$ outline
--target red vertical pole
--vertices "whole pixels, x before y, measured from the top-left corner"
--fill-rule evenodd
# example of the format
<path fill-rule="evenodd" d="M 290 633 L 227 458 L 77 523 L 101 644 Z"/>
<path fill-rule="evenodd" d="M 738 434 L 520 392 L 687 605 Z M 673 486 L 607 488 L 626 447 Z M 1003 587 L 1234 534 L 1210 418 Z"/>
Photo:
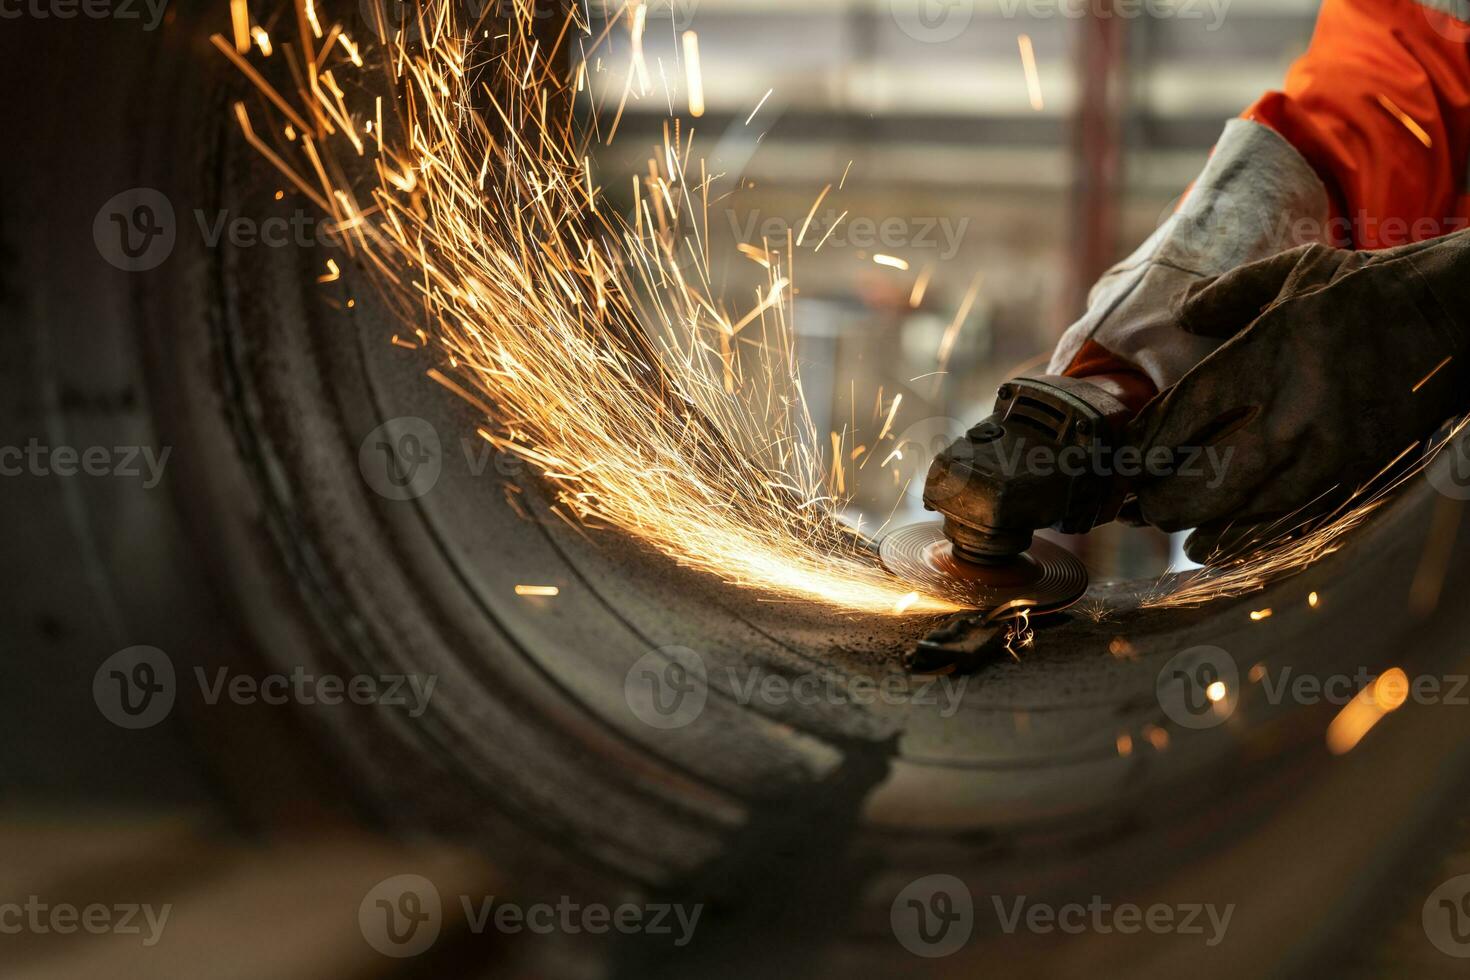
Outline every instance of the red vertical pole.
<path fill-rule="evenodd" d="M 1127 95 L 1126 72 L 1127 20 L 1117 15 L 1113 0 L 1097 0 L 1087 5 L 1088 15 L 1079 21 L 1078 49 L 1077 106 L 1072 129 L 1072 214 L 1074 222 L 1070 258 L 1067 323 L 1082 313 L 1091 284 L 1115 261 L 1120 235 L 1121 198 L 1123 191 L 1123 121 Z M 1102 552 L 1115 561 L 1116 531 L 1111 529 L 1101 543 L 1085 536 L 1076 542 L 1077 553 L 1085 560 L 1102 543 Z"/>
<path fill-rule="evenodd" d="M 1088 290 L 1099 275 L 1115 261 L 1119 235 L 1120 198 L 1123 190 L 1123 121 L 1126 96 L 1126 39 L 1128 20 L 1117 15 L 1112 0 L 1094 0 L 1086 17 L 1080 20 L 1077 57 L 1079 71 L 1077 110 L 1073 121 L 1072 144 L 1073 168 L 1072 201 L 1075 227 L 1071 253 L 1069 318 L 1081 314 Z"/>

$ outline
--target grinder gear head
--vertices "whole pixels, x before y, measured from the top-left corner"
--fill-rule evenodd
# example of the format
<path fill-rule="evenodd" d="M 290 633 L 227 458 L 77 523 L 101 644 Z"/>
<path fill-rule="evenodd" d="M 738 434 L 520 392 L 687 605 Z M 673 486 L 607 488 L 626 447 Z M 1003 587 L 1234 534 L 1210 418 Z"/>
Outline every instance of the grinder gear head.
<path fill-rule="evenodd" d="M 944 535 L 953 542 L 956 556 L 973 563 L 994 564 L 1009 560 L 1029 549 L 1035 529 L 1050 528 L 1067 533 L 1081 533 L 1114 519 L 1125 499 L 1126 486 L 1097 462 L 1118 448 L 1131 413 L 1120 400 L 1088 381 L 1058 376 L 1021 377 L 1000 386 L 994 412 L 936 457 L 930 468 L 923 497 L 926 508 L 942 514 Z"/>

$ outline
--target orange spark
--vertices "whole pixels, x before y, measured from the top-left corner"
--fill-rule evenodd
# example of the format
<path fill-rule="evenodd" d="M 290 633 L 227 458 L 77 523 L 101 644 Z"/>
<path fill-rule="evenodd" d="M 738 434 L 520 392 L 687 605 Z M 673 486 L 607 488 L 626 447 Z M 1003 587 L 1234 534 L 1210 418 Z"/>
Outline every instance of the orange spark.
<path fill-rule="evenodd" d="M 555 597 L 559 595 L 560 591 L 559 587 L 555 586 L 529 585 L 519 584 L 515 586 L 515 595 L 520 596 L 545 597 Z"/>
<path fill-rule="evenodd" d="M 250 27 L 247 0 L 230 0 L 230 11 L 234 42 L 234 50 L 239 54 L 243 55 L 248 53 L 250 49 Z"/>
<path fill-rule="evenodd" d="M 693 30 L 683 33 L 683 43 L 688 92 L 688 105 L 691 116 L 698 118 L 702 117 L 706 110 L 698 37 Z"/>
<path fill-rule="evenodd" d="M 478 431 L 496 448 L 531 465 L 554 500 L 549 510 L 574 528 L 612 528 L 648 544 L 680 564 L 771 596 L 811 599 L 844 610 L 881 615 L 951 612 L 957 604 L 894 582 L 840 516 L 845 438 L 834 441 L 830 470 L 805 401 L 795 351 L 794 238 L 758 253 L 768 277 L 752 308 L 731 310 L 709 271 L 709 177 L 688 175 L 692 146 L 673 125 L 635 191 L 636 214 L 629 219 L 595 204 L 588 157 L 591 142 L 610 142 L 641 60 L 635 56 L 627 82 L 590 107 L 571 97 L 582 68 L 546 60 L 532 4 L 510 4 L 507 31 L 477 31 L 453 0 L 422 0 L 417 9 L 424 36 L 410 40 L 385 23 L 336 58 L 340 25 L 318 52 L 309 42 L 276 49 L 297 86 L 288 100 L 219 35 L 211 40 L 266 97 L 270 131 L 294 133 L 280 151 L 256 137 L 242 103 L 235 110 L 246 139 L 337 225 L 403 338 L 416 337 L 428 376 L 483 413 Z M 563 32 L 590 37 L 584 61 L 600 57 L 582 6 L 573 4 Z M 648 5 L 621 6 L 613 19 L 641 43 Z M 321 36 L 314 7 L 297 0 L 299 34 Z M 358 47 L 364 70 L 347 84 Z M 354 132 L 372 119 L 371 142 Z M 323 282 L 344 276 L 333 261 Z M 804 234 L 831 187 L 813 205 Z"/>
<path fill-rule="evenodd" d="M 1031 108 L 1036 111 L 1044 110 L 1044 104 L 1038 68 L 1032 40 L 1028 34 L 1021 34 L 1018 38 L 1018 44 L 1025 74 Z"/>
<path fill-rule="evenodd" d="M 1398 120 L 1402 124 L 1427 148 L 1433 148 L 1432 137 L 1420 124 L 1405 112 L 1388 96 L 1380 93 L 1377 98 L 1381 106 Z"/>
<path fill-rule="evenodd" d="M 1408 698 L 1408 677 L 1401 668 L 1392 668 L 1364 688 L 1334 717 L 1326 732 L 1327 749 L 1334 755 L 1342 755 L 1354 749 L 1366 734 L 1388 714 L 1402 706 Z"/>
<path fill-rule="evenodd" d="M 1411 393 L 1416 393 L 1422 388 L 1446 366 L 1453 360 L 1453 354 L 1446 357 L 1438 364 L 1422 379 L 1411 388 Z"/>

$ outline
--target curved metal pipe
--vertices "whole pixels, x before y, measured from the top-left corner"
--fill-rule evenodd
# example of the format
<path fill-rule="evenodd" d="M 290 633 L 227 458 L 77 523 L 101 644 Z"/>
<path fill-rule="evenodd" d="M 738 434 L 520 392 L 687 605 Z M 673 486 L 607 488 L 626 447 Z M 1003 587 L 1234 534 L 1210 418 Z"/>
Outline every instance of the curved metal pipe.
<path fill-rule="evenodd" d="M 607 533 L 582 533 L 552 517 L 529 475 L 479 452 L 474 411 L 423 377 L 424 362 L 385 341 L 393 330 L 349 268 L 341 283 L 319 286 L 322 249 L 208 246 L 193 214 L 291 218 L 295 206 L 228 125 L 227 104 L 243 94 L 198 42 L 205 26 L 181 10 L 166 37 L 94 52 L 117 82 L 28 121 L 42 148 L 33 170 L 5 187 L 5 238 L 17 261 L 5 287 L 10 320 L 8 442 L 39 433 L 70 442 L 170 446 L 165 494 L 114 481 L 12 487 L 11 514 L 25 516 L 6 575 L 13 637 L 43 646 L 58 681 L 80 685 L 111 651 L 140 642 L 167 648 L 180 674 L 222 663 L 349 674 L 432 673 L 438 684 L 426 712 L 304 712 L 298 729 L 260 734 L 258 745 L 289 745 L 336 781 L 358 817 L 407 833 L 431 831 L 470 841 L 523 879 L 608 897 L 628 889 L 712 903 L 715 913 L 680 967 L 714 977 L 777 961 L 813 975 L 905 973 L 916 962 L 893 938 L 890 910 L 909 882 L 938 872 L 957 876 L 976 900 L 971 942 L 935 972 L 972 972 L 997 960 L 1051 974 L 1175 968 L 1220 975 L 1305 963 L 1350 931 L 1421 830 L 1434 827 L 1467 765 L 1463 713 L 1414 706 L 1397 713 L 1351 754 L 1332 758 L 1322 740 L 1334 708 L 1274 701 L 1250 670 L 1322 673 L 1401 666 L 1414 675 L 1465 672 L 1464 606 L 1448 601 L 1426 619 L 1405 613 L 1436 495 L 1421 480 L 1336 556 L 1254 598 L 1190 610 L 1139 612 L 1131 585 L 1097 586 L 1090 609 L 1046 627 L 1023 662 L 998 663 L 966 681 L 915 681 L 900 670 L 898 653 L 931 623 L 848 617 L 723 586 L 685 572 Z M 1231 938 L 1202 963 L 1194 936 L 1007 936 L 988 910 L 991 896 L 1083 901 L 1095 893 L 1120 901 L 1235 902 Z M 174 204 L 178 243 L 157 271 L 129 275 L 104 266 L 86 233 L 98 202 L 137 184 L 158 188 Z M 1227 723 L 1191 730 L 1170 717 L 1158 695 L 1161 674 L 1178 653 L 1203 644 L 1226 650 L 1243 676 Z M 258 797 L 276 762 L 213 753 L 219 715 L 185 702 L 159 769 L 198 765 L 260 822 L 280 815 Z M 384 424 L 396 418 L 439 440 L 437 480 L 411 499 L 390 499 L 373 471 Z M 676 725 L 649 702 L 673 665 L 700 710 Z M 1443 582 L 1446 597 L 1470 585 L 1470 552 L 1457 548 Z M 1321 904 L 1320 929 L 1305 934 L 1293 914 L 1305 894 Z M 618 955 L 653 971 L 670 966 L 662 953 L 636 945 Z M 154 768 L 100 748 L 127 779 Z M 114 735 L 91 721 L 75 737 L 98 747 Z M 556 598 L 517 596 L 522 583 L 558 586 Z M 64 173 L 72 199 L 41 209 Z M 99 161 L 90 148 L 110 135 L 120 153 Z M 199 777 L 167 771 L 156 785 L 192 785 Z"/>

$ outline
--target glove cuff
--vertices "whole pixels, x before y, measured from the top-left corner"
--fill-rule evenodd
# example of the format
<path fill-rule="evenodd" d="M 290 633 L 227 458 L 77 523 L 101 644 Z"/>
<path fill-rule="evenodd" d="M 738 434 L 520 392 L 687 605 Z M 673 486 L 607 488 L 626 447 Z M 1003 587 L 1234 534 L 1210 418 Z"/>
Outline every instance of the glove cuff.
<path fill-rule="evenodd" d="M 1203 172 L 1175 211 L 1150 240 L 1156 246 L 1146 258 L 1178 265 L 1203 277 L 1218 276 L 1241 265 L 1278 254 L 1304 244 L 1330 244 L 1330 201 L 1327 189 L 1306 159 L 1277 131 L 1251 120 L 1235 119 L 1228 122 Z"/>
<path fill-rule="evenodd" d="M 1212 351 L 1219 341 L 1189 335 L 1175 326 L 1170 312 L 1175 298 L 1192 283 L 1304 244 L 1329 241 L 1330 205 L 1326 187 L 1303 156 L 1275 130 L 1247 119 L 1230 120 L 1202 173 L 1171 215 L 1133 254 L 1106 273 L 1090 293 L 1088 313 L 1064 335 L 1055 352 L 1048 372 L 1064 375 L 1089 340 L 1103 347 L 1123 361 L 1140 367 L 1160 390 L 1174 383 Z"/>

